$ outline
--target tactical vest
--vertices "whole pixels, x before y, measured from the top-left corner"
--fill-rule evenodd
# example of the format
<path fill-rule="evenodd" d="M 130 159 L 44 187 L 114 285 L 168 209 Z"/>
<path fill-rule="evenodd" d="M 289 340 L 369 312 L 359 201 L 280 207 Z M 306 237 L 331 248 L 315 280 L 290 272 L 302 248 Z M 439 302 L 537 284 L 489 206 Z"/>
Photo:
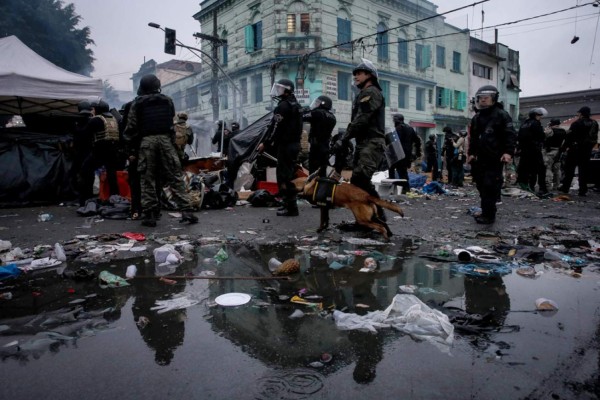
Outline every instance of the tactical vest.
<path fill-rule="evenodd" d="M 106 141 L 119 141 L 119 128 L 118 123 L 114 117 L 112 117 L 101 115 L 96 116 L 101 119 L 105 128 L 101 131 L 96 133 L 95 136 L 95 142 Z"/>
<path fill-rule="evenodd" d="M 160 94 L 152 94 L 139 97 L 136 101 L 136 109 L 140 131 L 142 136 L 163 135 L 171 135 L 173 132 L 173 125 L 174 109 L 171 101 L 167 96 Z"/>
<path fill-rule="evenodd" d="M 182 148 L 187 144 L 188 136 L 188 126 L 185 124 L 176 124 L 174 125 L 175 131 L 175 141 L 176 145 Z"/>

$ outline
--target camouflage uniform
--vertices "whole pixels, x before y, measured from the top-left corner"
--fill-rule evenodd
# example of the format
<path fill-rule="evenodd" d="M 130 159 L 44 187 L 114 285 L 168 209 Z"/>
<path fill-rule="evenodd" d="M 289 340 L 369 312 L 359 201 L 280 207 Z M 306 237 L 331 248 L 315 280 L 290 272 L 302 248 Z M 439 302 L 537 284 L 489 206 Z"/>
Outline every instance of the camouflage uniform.
<path fill-rule="evenodd" d="M 378 198 L 378 194 L 371 182 L 371 178 L 381 164 L 385 155 L 384 116 L 385 100 L 379 88 L 375 84 L 361 90 L 353 102 L 352 115 L 352 121 L 349 123 L 346 134 L 346 139 L 355 138 L 356 142 L 356 146 L 354 156 L 354 167 L 352 174 L 351 183 L 355 184 Z"/>
<path fill-rule="evenodd" d="M 157 187 L 159 181 L 162 186 L 169 186 L 173 194 L 173 200 L 179 210 L 186 212 L 192 209 L 189 196 L 185 189 L 181 164 L 174 142 L 173 119 L 175 113 L 172 99 L 158 92 L 140 96 L 132 104 L 125 134 L 125 139 L 132 142 L 139 142 L 139 155 L 138 170 L 141 176 L 141 201 L 145 216 L 145 220 L 157 220 L 160 209 L 160 201 L 158 197 L 161 187 Z"/>

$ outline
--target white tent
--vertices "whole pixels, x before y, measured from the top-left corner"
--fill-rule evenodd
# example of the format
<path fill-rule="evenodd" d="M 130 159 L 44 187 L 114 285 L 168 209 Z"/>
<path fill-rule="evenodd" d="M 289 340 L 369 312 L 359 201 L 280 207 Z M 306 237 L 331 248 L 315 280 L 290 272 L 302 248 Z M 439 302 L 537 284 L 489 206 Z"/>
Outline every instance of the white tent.
<path fill-rule="evenodd" d="M 0 39 L 0 114 L 20 115 L 27 114 L 60 115 L 76 113 L 78 102 L 85 99 L 93 99 L 102 96 L 102 80 L 92 78 L 67 71 L 57 66 L 40 56 L 28 47 L 15 36 L 9 36 Z"/>

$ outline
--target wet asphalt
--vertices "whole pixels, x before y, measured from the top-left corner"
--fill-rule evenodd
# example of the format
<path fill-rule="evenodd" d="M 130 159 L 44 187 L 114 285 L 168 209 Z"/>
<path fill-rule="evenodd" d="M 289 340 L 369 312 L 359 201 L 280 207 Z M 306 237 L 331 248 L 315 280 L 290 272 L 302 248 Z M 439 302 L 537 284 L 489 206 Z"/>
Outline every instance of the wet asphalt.
<path fill-rule="evenodd" d="M 0 349 L 4 399 L 58 398 L 131 399 L 197 398 L 202 399 L 357 399 L 385 398 L 428 399 L 588 399 L 599 398 L 600 272 L 587 248 L 589 240 L 600 241 L 599 193 L 568 201 L 538 200 L 504 197 L 495 225 L 477 225 L 466 211 L 479 204 L 475 191 L 467 187 L 466 196 L 395 197 L 406 213 L 403 219 L 386 214 L 394 236 L 385 244 L 377 233 L 338 230 L 338 224 L 352 220 L 351 212 L 341 209 L 331 211 L 332 229 L 317 235 L 319 210 L 300 203 L 300 217 L 276 217 L 274 209 L 238 206 L 231 209 L 198 211 L 199 225 L 182 225 L 165 210 L 157 228 L 143 228 L 138 221 L 94 220 L 78 217 L 70 205 L 0 209 L 0 237 L 23 249 L 59 242 L 64 246 L 70 260 L 57 268 L 34 272 L 0 282 L 0 293 L 12 292 L 11 300 L 0 300 Z M 452 345 L 444 349 L 400 331 L 385 327 L 374 333 L 338 330 L 330 314 L 333 309 L 361 315 L 386 308 L 406 285 L 414 286 L 414 295 L 430 307 L 446 313 L 454 324 Z M 500 276 L 471 276 L 455 260 L 451 249 L 472 246 L 490 249 L 509 270 Z M 128 265 L 137 265 L 137 277 L 124 287 L 102 289 L 96 280 L 75 280 L 60 274 L 84 267 L 95 275 L 104 270 L 123 278 Z M 125 242 L 116 235 L 125 232 L 145 233 L 147 250 L 135 253 L 124 251 L 92 256 L 82 250 L 91 241 L 98 240 L 97 246 Z M 177 268 L 156 267 L 151 251 L 160 244 L 190 242 L 194 249 Z M 297 259 L 301 269 L 287 280 L 253 280 L 246 277 L 270 277 L 269 259 Z M 540 245 L 585 260 L 583 265 L 541 259 Z M 158 312 L 155 302 L 184 296 L 197 302 L 186 309 Z M 234 292 L 252 295 L 249 303 L 236 307 L 223 307 L 214 301 L 220 295 Z M 175 279 L 172 285 L 158 280 L 161 275 L 205 277 L 209 274 L 239 279 Z M 558 312 L 537 312 L 535 300 L 547 297 L 558 305 Z M 352 255 L 346 266 L 336 270 L 329 268 L 333 255 Z M 368 256 L 377 259 L 378 269 L 371 273 L 359 272 Z M 527 277 L 517 273 L 517 267 L 533 266 L 537 276 Z M 322 308 L 289 301 L 296 295 L 309 299 Z M 37 222 L 39 213 L 52 213 L 51 221 Z M 297 309 L 303 312 L 302 318 L 289 318 Z M 217 261 L 220 249 L 228 258 Z"/>

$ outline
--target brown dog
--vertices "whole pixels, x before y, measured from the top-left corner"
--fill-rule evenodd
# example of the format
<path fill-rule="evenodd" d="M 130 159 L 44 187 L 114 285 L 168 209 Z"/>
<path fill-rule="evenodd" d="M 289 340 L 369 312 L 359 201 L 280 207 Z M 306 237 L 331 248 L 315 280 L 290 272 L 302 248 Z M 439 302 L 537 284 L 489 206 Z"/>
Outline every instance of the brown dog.
<path fill-rule="evenodd" d="M 382 234 L 386 240 L 393 234 L 386 223 L 378 217 L 376 205 L 395 212 L 404 217 L 403 210 L 397 205 L 391 202 L 370 195 L 362 189 L 350 183 L 340 183 L 336 188 L 332 201 L 333 207 L 344 207 L 350 209 L 354 215 L 357 223 L 366 227 L 376 230 Z M 307 179 L 303 178 L 304 184 L 303 186 L 299 179 L 295 180 L 296 187 L 301 190 L 301 196 L 313 204 L 315 204 L 313 200 L 318 180 L 311 176 Z M 321 206 L 321 218 L 320 225 L 317 232 L 320 232 L 328 228 L 329 222 L 329 206 Z"/>

